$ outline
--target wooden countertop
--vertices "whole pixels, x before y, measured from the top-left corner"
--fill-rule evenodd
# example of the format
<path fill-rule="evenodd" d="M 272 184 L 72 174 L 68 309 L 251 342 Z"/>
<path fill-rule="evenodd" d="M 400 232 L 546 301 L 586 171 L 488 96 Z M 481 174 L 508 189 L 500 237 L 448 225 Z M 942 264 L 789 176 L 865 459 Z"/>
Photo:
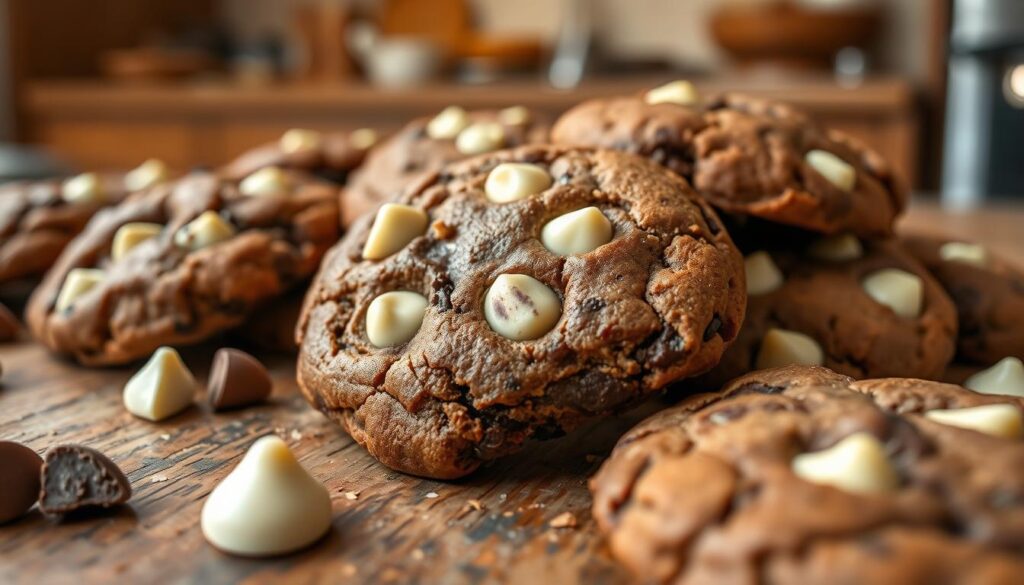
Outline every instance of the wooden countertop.
<path fill-rule="evenodd" d="M 22 104 L 29 112 L 51 116 L 69 116 L 102 112 L 119 117 L 142 113 L 170 116 L 216 112 L 229 108 L 238 113 L 268 109 L 299 108 L 318 110 L 358 110 L 413 105 L 418 109 L 433 110 L 455 103 L 468 107 L 490 107 L 496 103 L 519 104 L 542 109 L 567 107 L 584 99 L 637 92 L 666 81 L 667 77 L 636 76 L 632 77 L 591 79 L 571 90 L 557 90 L 537 79 L 514 80 L 482 85 L 463 85 L 441 83 L 408 89 L 388 89 L 357 82 L 330 85 L 318 84 L 286 83 L 262 86 L 244 86 L 222 81 L 135 85 L 97 81 L 38 81 L 28 84 L 22 96 Z M 780 100 L 814 112 L 835 114 L 849 111 L 886 113 L 913 105 L 913 86 L 901 79 L 871 79 L 856 87 L 842 87 L 829 77 L 811 77 L 765 78 L 746 76 L 696 81 L 698 87 L 704 92 L 739 91 Z"/>
<path fill-rule="evenodd" d="M 131 417 L 121 405 L 121 389 L 134 368 L 87 370 L 50 357 L 28 340 L 0 346 L 4 372 L 0 389 L 0 439 L 20 441 L 39 451 L 62 442 L 79 442 L 106 452 L 126 471 L 135 492 L 126 508 L 60 523 L 43 518 L 37 510 L 0 529 L 0 583 L 225 583 L 320 582 L 473 583 L 489 582 L 614 584 L 628 582 L 628 577 L 609 556 L 589 514 L 590 498 L 585 484 L 617 437 L 657 405 L 657 401 L 625 417 L 597 423 L 559 441 L 534 444 L 523 452 L 491 464 L 467 479 L 443 483 L 402 475 L 381 466 L 334 425 L 308 407 L 296 392 L 293 357 L 265 356 L 276 383 L 269 405 L 216 415 L 201 405 L 158 425 Z M 257 437 L 270 433 L 281 435 L 315 477 L 324 482 L 333 497 L 334 521 L 328 537 L 301 554 L 268 560 L 231 558 L 205 544 L 198 525 L 202 502 Z M 935 231 L 984 242 L 1024 266 L 1024 208 L 1001 208 L 950 216 L 924 203 L 914 207 L 902 226 L 909 231 Z M 203 381 L 213 352 L 223 340 L 185 350 L 183 357 Z M 549 521 L 570 511 L 579 523 L 575 528 L 551 528 Z"/>

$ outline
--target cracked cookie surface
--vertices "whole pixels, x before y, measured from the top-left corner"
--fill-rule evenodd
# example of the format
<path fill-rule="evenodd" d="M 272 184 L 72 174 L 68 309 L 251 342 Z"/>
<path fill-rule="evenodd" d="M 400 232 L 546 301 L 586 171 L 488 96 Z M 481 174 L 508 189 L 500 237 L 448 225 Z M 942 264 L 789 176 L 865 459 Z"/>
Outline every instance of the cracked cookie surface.
<path fill-rule="evenodd" d="M 67 248 L 28 301 L 27 323 L 38 340 L 56 353 L 66 354 L 87 365 L 119 364 L 150 355 L 160 345 L 178 346 L 198 342 L 218 331 L 237 326 L 261 307 L 311 276 L 327 248 L 338 240 L 337 188 L 296 173 L 286 173 L 292 187 L 287 191 L 250 196 L 241 194 L 237 184 L 209 174 L 199 173 L 135 194 L 118 205 L 100 212 Z M 208 212 L 234 233 L 218 242 L 196 249 L 182 246 L 176 237 L 184 228 Z M 74 269 L 101 270 L 99 282 L 80 295 L 64 311 L 55 309 L 63 288 Z M 154 226 L 158 233 L 131 248 L 123 257 L 115 260 L 111 252 L 119 228 L 140 222 Z"/>
<path fill-rule="evenodd" d="M 311 404 L 339 423 L 384 464 L 401 471 L 438 478 L 455 478 L 471 472 L 483 462 L 518 449 L 527 439 L 557 436 L 588 418 L 621 410 L 672 381 L 712 368 L 739 328 L 745 299 L 741 258 L 712 210 L 700 201 L 684 181 L 647 160 L 618 152 L 534 146 L 499 152 L 452 165 L 407 192 L 398 202 L 426 212 L 430 222 L 424 233 L 379 262 L 361 257 L 375 217 L 363 217 L 328 254 L 308 294 L 299 327 L 298 384 Z M 556 323 L 545 333 L 527 341 L 514 341 L 491 327 L 483 307 L 486 293 L 500 275 L 523 274 L 554 293 L 561 308 Z M 415 293 L 426 299 L 421 324 L 409 341 L 379 349 L 367 338 L 367 314 L 374 299 L 397 290 Z M 562 256 L 547 250 L 541 241 L 543 227 L 554 218 L 590 206 L 597 207 L 613 227 L 612 240 L 586 253 Z M 505 204 L 492 202 L 486 194 L 488 176 L 500 163 L 527 163 L 549 174 L 553 184 L 536 194 Z"/>
<path fill-rule="evenodd" d="M 382 204 L 400 195 L 406 187 L 441 169 L 444 165 L 469 158 L 456 147 L 456 138 L 433 138 L 427 133 L 432 117 L 422 117 L 409 122 L 405 127 L 372 149 L 361 167 L 355 172 L 342 194 L 342 223 L 347 227 L 362 215 L 373 211 Z M 513 123 L 501 122 L 501 111 L 479 110 L 467 112 L 467 124 L 486 123 L 497 123 L 501 125 L 504 135 L 502 148 L 510 148 L 528 144 L 548 142 L 549 126 L 534 113 L 527 113 L 526 119 Z"/>
<path fill-rule="evenodd" d="M 1022 402 L 1015 397 L 977 394 L 957 386 L 913 379 L 881 379 L 856 381 L 823 368 L 792 366 L 745 375 L 717 393 L 694 396 L 645 420 L 624 436 L 591 483 L 597 527 L 607 535 L 613 554 L 646 581 L 677 583 L 1016 583 L 1024 566 L 1024 442 L 934 421 L 925 412 L 993 405 L 1019 413 Z M 861 493 L 801 478 L 791 463 L 803 453 L 823 451 L 859 432 L 878 439 L 898 482 L 890 491 Z"/>
<path fill-rule="evenodd" d="M 902 238 L 906 247 L 934 276 L 948 293 L 956 306 L 959 323 L 957 344 L 958 358 L 988 366 L 1007 356 L 1024 358 L 1024 271 L 979 246 L 980 256 L 977 261 L 968 262 L 952 257 L 943 258 L 941 251 L 948 244 L 975 246 L 977 245 L 923 236 L 910 236 Z"/>
<path fill-rule="evenodd" d="M 55 262 L 64 248 L 85 226 L 93 215 L 104 206 L 116 203 L 127 194 L 123 174 L 102 175 L 106 202 L 91 201 L 67 202 L 62 197 L 62 180 L 21 181 L 0 186 L 0 283 L 26 278 L 39 277 Z"/>
<path fill-rule="evenodd" d="M 716 389 L 729 380 L 757 368 L 758 353 L 766 334 L 772 328 L 804 334 L 820 346 L 824 359 L 820 364 L 853 378 L 904 377 L 938 379 L 954 355 L 957 326 L 955 309 L 945 292 L 920 264 L 895 242 L 862 241 L 862 257 L 845 260 L 827 260 L 813 257 L 809 249 L 773 249 L 759 250 L 742 245 L 744 251 L 768 253 L 781 273 L 782 280 L 775 290 L 749 295 L 744 323 L 736 339 L 713 370 L 687 384 L 705 391 Z M 904 316 L 871 297 L 865 289 L 865 280 L 879 271 L 898 269 L 921 280 L 920 311 L 917 316 Z"/>
<path fill-rule="evenodd" d="M 643 155 L 665 166 L 687 179 L 711 204 L 726 212 L 752 216 L 824 233 L 852 232 L 866 236 L 890 235 L 894 219 L 906 205 L 906 194 L 881 156 L 840 132 L 822 130 L 804 115 L 786 105 L 736 94 L 725 94 L 691 106 L 668 103 L 649 104 L 641 96 L 591 100 L 569 110 L 554 125 L 551 136 L 554 143 L 618 149 Z M 851 189 L 842 189 L 813 168 L 805 157 L 813 150 L 827 151 L 851 166 L 856 175 Z"/>

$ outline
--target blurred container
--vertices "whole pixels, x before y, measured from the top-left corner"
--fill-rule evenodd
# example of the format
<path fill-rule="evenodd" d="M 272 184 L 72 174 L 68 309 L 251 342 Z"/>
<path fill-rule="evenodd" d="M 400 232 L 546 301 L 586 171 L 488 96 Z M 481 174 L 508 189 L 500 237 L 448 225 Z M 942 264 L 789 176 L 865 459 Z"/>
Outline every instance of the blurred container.
<path fill-rule="evenodd" d="M 956 0 L 954 4 L 950 48 L 942 188 L 943 203 L 954 208 L 971 207 L 992 196 L 1024 197 L 1024 167 L 1019 138 L 1024 135 L 1024 0 Z"/>
<path fill-rule="evenodd" d="M 413 36 L 381 36 L 376 29 L 366 23 L 360 23 L 349 28 L 350 46 L 360 61 L 370 81 L 375 84 L 391 87 L 407 87 L 424 83 L 434 78 L 440 70 L 443 57 L 441 48 L 432 39 Z"/>
<path fill-rule="evenodd" d="M 765 65 L 801 69 L 830 69 L 837 51 L 845 47 L 862 47 L 876 34 L 881 20 L 881 13 L 875 5 L 858 2 L 838 2 L 824 3 L 778 0 L 769 2 L 726 3 L 713 14 L 711 21 L 711 31 L 717 43 L 741 66 L 756 66 Z"/>

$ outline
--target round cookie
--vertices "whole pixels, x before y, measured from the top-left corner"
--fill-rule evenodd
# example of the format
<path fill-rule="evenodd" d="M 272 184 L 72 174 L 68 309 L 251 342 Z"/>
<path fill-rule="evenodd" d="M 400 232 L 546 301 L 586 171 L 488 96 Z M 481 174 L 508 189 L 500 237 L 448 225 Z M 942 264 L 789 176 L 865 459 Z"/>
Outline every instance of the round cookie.
<path fill-rule="evenodd" d="M 128 193 L 123 174 L 99 175 L 97 184 L 103 197 L 66 200 L 63 195 L 64 181 L 55 179 L 48 180 L 15 182 L 0 186 L 0 283 L 41 276 L 56 260 L 67 243 L 84 228 L 91 217 L 102 207 L 117 203 Z"/>
<path fill-rule="evenodd" d="M 805 247 L 753 251 L 746 256 L 748 301 L 745 319 L 736 340 L 725 353 L 718 366 L 705 375 L 687 382 L 687 386 L 709 391 L 742 374 L 764 367 L 800 363 L 825 366 L 854 378 L 897 377 L 939 378 L 954 355 L 957 323 L 953 303 L 926 270 L 894 242 L 861 241 L 847 235 L 812 241 Z M 918 287 L 904 295 L 900 287 Z"/>
<path fill-rule="evenodd" d="M 351 131 L 340 131 L 324 133 L 311 130 L 293 129 L 283 134 L 279 140 L 248 150 L 220 169 L 219 173 L 228 180 L 239 181 L 261 169 L 271 167 L 302 171 L 338 184 L 344 184 L 350 173 L 362 163 L 368 151 L 379 139 L 377 132 L 368 128 Z"/>
<path fill-rule="evenodd" d="M 990 365 L 1007 356 L 1024 358 L 1024 272 L 979 245 L 923 236 L 909 236 L 902 239 L 906 247 L 934 276 L 953 299 L 959 319 L 957 354 L 960 359 L 984 365 Z"/>
<path fill-rule="evenodd" d="M 737 380 L 718 393 L 695 396 L 644 421 L 624 436 L 590 483 L 598 528 L 607 535 L 612 553 L 645 582 L 680 583 L 1016 583 L 1024 568 L 1024 442 L 1020 441 L 1022 401 L 1018 398 L 977 394 L 958 386 L 912 379 L 853 380 L 819 367 L 792 366 L 754 373 Z"/>
<path fill-rule="evenodd" d="M 660 88 L 642 96 L 590 100 L 571 109 L 558 120 L 552 130 L 553 143 L 611 148 L 640 154 L 659 162 L 687 179 L 699 193 L 718 209 L 829 234 L 848 232 L 870 237 L 890 235 L 894 219 L 904 209 L 907 195 L 881 156 L 841 133 L 822 129 L 796 110 L 781 104 L 732 93 L 684 104 L 663 101 L 649 104 L 649 96 Z"/>
<path fill-rule="evenodd" d="M 493 149 L 514 147 L 527 144 L 548 142 L 548 125 L 541 122 L 536 114 L 520 107 L 497 110 L 466 111 L 453 106 L 433 117 L 418 118 L 410 122 L 400 131 L 371 150 L 361 168 L 353 174 L 352 179 L 342 194 L 342 224 L 349 227 L 356 219 L 401 194 L 406 187 L 438 171 L 446 164 L 464 159 L 472 155 L 461 151 L 457 144 L 459 133 L 476 124 L 498 124 L 501 129 L 500 141 L 495 141 Z M 447 124 L 443 130 L 437 130 L 431 135 L 431 124 L 443 116 L 459 116 L 461 121 Z"/>
<path fill-rule="evenodd" d="M 285 173 L 283 184 L 262 193 L 244 194 L 238 185 L 210 174 L 198 174 L 133 195 L 117 206 L 100 212 L 67 248 L 29 300 L 27 322 L 37 339 L 56 353 L 69 355 L 86 365 L 121 364 L 149 355 L 161 345 L 177 346 L 198 342 L 217 332 L 237 326 L 264 305 L 311 277 L 328 247 L 338 240 L 337 188 L 296 173 Z"/>
<path fill-rule="evenodd" d="M 519 449 L 527 439 L 558 436 L 586 419 L 618 411 L 674 381 L 712 368 L 739 328 L 745 300 L 741 258 L 715 216 L 681 179 L 645 159 L 612 151 L 530 146 L 487 155 L 449 166 L 373 216 L 361 218 L 326 258 L 307 296 L 299 327 L 298 382 L 309 402 L 336 421 L 385 465 L 411 474 L 451 479 L 470 473 L 483 462 Z M 381 257 L 378 223 L 403 236 Z M 564 249 L 567 244 L 583 244 L 587 251 Z"/>

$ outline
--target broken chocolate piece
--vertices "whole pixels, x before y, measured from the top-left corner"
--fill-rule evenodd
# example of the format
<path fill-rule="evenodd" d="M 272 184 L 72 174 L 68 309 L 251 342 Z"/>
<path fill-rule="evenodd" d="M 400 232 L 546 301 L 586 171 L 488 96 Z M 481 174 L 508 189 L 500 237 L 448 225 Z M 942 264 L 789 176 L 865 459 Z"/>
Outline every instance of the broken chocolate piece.
<path fill-rule="evenodd" d="M 98 507 L 107 508 L 122 504 L 130 498 L 132 490 L 128 479 L 116 464 L 103 454 L 93 449 L 78 445 L 59 445 L 49 450 L 46 454 L 41 474 L 42 484 L 39 500 L 40 509 L 47 515 L 62 515 L 86 507 Z"/>
<path fill-rule="evenodd" d="M 35 451 L 19 443 L 8 441 L 0 441 L 0 525 L 23 515 L 34 505 L 39 496 L 41 459 Z"/>
<path fill-rule="evenodd" d="M 208 386 L 208 402 L 214 410 L 220 410 L 245 406 L 259 403 L 265 401 L 272 391 L 272 381 L 264 365 L 248 353 L 233 348 L 222 348 L 215 353 Z"/>

